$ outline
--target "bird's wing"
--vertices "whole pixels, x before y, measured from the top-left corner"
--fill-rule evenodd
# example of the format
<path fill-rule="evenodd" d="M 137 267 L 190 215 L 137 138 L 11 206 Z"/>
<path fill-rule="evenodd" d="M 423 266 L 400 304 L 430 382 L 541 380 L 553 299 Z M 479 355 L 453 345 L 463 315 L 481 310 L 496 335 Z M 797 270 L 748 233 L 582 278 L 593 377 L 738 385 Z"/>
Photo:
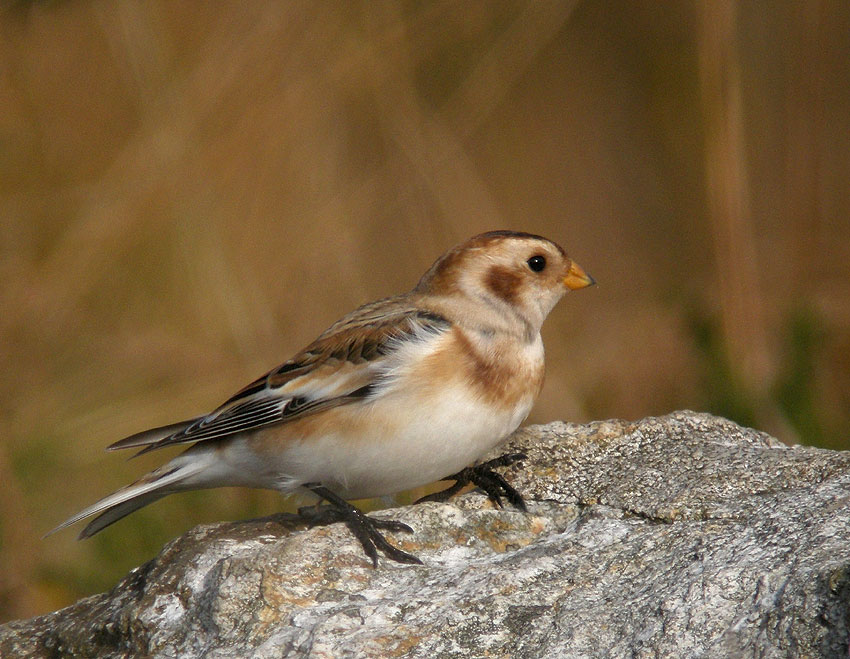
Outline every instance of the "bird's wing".
<path fill-rule="evenodd" d="M 243 388 L 212 413 L 189 421 L 139 433 L 110 445 L 109 450 L 143 447 L 139 454 L 167 446 L 216 439 L 270 425 L 283 423 L 333 407 L 365 398 L 373 392 L 382 372 L 382 365 L 391 354 L 407 341 L 421 339 L 430 334 L 441 333 L 449 329 L 449 321 L 439 315 L 402 302 L 403 298 L 390 298 L 361 308 L 339 321 L 293 358 Z"/>

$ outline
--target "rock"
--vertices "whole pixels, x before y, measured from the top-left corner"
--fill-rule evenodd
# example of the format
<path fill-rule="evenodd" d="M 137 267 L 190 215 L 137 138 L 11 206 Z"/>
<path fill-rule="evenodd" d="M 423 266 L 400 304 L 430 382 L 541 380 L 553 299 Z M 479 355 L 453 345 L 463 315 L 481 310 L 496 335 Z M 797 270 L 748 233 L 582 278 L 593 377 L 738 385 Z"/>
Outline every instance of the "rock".
<path fill-rule="evenodd" d="M 505 469 L 506 476 L 528 499 L 530 513 L 493 509 L 484 496 L 472 491 L 445 504 L 429 503 L 376 513 L 412 525 L 415 535 L 393 534 L 391 541 L 422 558 L 424 566 L 401 565 L 382 559 L 375 570 L 343 525 L 306 529 L 289 515 L 199 527 L 168 544 L 156 558 L 134 570 L 109 592 L 84 599 L 63 610 L 0 627 L 0 656 L 155 657 L 368 657 L 759 656 L 847 656 L 850 591 L 850 454 L 810 448 L 787 448 L 769 436 L 702 413 L 681 412 L 637 422 L 609 421 L 580 425 L 559 422 L 520 430 L 502 451 L 524 451 L 526 464 Z"/>

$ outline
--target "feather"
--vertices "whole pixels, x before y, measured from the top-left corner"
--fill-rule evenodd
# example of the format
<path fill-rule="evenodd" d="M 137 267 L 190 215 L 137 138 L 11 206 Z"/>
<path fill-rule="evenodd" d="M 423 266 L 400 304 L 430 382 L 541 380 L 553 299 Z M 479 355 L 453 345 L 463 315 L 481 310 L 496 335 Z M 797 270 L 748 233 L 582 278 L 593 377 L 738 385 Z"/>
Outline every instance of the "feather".
<path fill-rule="evenodd" d="M 133 511 L 179 489 L 181 483 L 207 469 L 211 459 L 200 459 L 197 454 L 191 457 L 183 455 L 177 457 L 162 467 L 148 474 L 138 481 L 107 496 L 71 517 L 47 533 L 45 537 L 54 533 L 87 517 L 101 513 L 101 516 L 91 522 L 80 534 L 80 539 L 90 536 Z"/>
<path fill-rule="evenodd" d="M 111 451 L 137 447 L 155 443 L 166 437 L 172 436 L 187 427 L 196 422 L 198 419 L 189 420 L 155 428 L 140 432 L 108 445 L 107 450 Z"/>
<path fill-rule="evenodd" d="M 285 423 L 304 416 L 361 399 L 373 393 L 386 359 L 407 340 L 417 340 L 423 333 L 446 331 L 451 324 L 441 316 L 409 304 L 400 304 L 400 298 L 389 298 L 360 308 L 340 320 L 292 359 L 249 384 L 209 415 L 176 424 L 142 432 L 110 445 L 110 450 L 142 446 L 136 456 L 168 446 L 214 440 L 276 424 Z"/>

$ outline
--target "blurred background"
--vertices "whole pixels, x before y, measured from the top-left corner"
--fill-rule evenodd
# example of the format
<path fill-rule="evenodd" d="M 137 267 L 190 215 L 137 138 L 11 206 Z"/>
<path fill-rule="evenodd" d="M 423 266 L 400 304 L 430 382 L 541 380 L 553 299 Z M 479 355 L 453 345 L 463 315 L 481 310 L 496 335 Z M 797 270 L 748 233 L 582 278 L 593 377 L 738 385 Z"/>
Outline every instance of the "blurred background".
<path fill-rule="evenodd" d="M 170 456 L 155 454 L 130 462 L 102 448 L 139 430 L 203 413 L 310 341 L 330 323 L 359 304 L 408 289 L 442 251 L 480 231 L 508 228 L 544 234 L 562 244 L 600 285 L 566 297 L 546 323 L 547 382 L 530 422 L 643 417 L 685 408 L 719 413 L 792 442 L 847 449 L 850 425 L 850 4 L 844 0 L 756 1 L 374 2 L 259 2 L 174 3 L 163 0 L 3 2 L 0 26 L 0 621 L 45 612 L 104 589 L 195 523 L 268 514 L 284 508 L 277 494 L 229 489 L 171 497 L 78 544 L 75 529 L 40 539 L 56 523 Z"/>

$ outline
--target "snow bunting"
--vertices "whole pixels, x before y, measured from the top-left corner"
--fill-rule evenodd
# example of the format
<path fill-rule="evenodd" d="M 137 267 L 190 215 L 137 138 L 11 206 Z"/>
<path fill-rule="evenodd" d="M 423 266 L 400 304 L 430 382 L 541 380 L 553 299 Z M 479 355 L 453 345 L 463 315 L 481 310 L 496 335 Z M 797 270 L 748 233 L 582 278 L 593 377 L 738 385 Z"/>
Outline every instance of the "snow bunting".
<path fill-rule="evenodd" d="M 210 414 L 133 435 L 111 445 L 109 449 L 141 448 L 139 454 L 178 444 L 192 445 L 174 459 L 68 519 L 50 533 L 96 514 L 78 537 L 88 538 L 128 514 L 167 495 L 188 490 L 232 486 L 274 489 L 284 494 L 305 489 L 330 504 L 322 508 L 302 508 L 299 513 L 310 523 L 345 522 L 376 565 L 377 549 L 398 562 L 420 563 L 416 557 L 389 544 L 379 529 L 412 531 L 406 524 L 370 518 L 346 500 L 384 496 L 441 480 L 455 479 L 455 485 L 425 499 L 444 499 L 471 482 L 481 487 L 498 506 L 502 497 L 523 510 L 523 499 L 493 468 L 525 457 L 513 454 L 476 466 L 470 466 L 508 437 L 527 416 L 543 384 L 544 356 L 540 327 L 551 310 L 568 289 L 579 289 L 595 283 L 557 244 L 540 236 L 510 231 L 495 231 L 475 236 L 437 259 L 411 292 L 364 305 L 337 322 L 291 359 L 246 386 Z"/>

